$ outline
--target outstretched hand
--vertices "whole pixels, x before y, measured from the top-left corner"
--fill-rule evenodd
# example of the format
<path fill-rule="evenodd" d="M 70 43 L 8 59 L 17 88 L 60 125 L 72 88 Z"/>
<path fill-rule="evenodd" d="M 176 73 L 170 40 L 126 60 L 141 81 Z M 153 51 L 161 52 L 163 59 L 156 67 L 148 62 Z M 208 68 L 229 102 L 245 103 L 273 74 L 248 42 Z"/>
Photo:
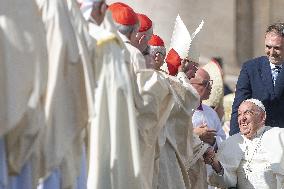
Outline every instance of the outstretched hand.
<path fill-rule="evenodd" d="M 209 127 L 205 124 L 204 124 L 200 125 L 200 126 L 193 129 L 194 133 L 198 135 L 201 141 L 205 142 L 211 145 L 215 145 L 214 144 L 216 140 L 215 135 L 216 137 L 216 130 L 208 128 Z"/>

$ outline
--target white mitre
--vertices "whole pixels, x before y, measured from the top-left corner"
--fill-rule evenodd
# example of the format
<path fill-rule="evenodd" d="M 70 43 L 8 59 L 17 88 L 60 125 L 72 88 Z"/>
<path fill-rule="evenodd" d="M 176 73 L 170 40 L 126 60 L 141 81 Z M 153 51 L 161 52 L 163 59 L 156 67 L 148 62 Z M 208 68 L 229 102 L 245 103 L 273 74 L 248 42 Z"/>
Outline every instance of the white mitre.
<path fill-rule="evenodd" d="M 192 38 L 186 26 L 180 16 L 179 14 L 176 18 L 175 24 L 171 39 L 170 46 L 169 50 L 173 48 L 179 55 L 181 59 L 184 59 L 188 57 L 189 55 L 189 49 L 191 44 Z"/>
<path fill-rule="evenodd" d="M 179 14 L 176 18 L 175 23 L 174 29 L 172 35 L 170 44 L 170 48 L 168 50 L 174 49 L 179 55 L 181 59 L 189 58 L 191 60 L 197 62 L 199 62 L 199 54 L 196 49 L 196 45 L 195 43 L 192 45 L 193 40 L 202 28 L 204 23 L 203 19 L 198 27 L 192 35 L 189 32 L 186 26 L 180 16 Z M 163 65 L 163 69 L 164 68 L 168 67 L 165 65 Z"/>
<path fill-rule="evenodd" d="M 173 48 L 179 55 L 182 59 L 187 58 L 193 59 L 194 61 L 199 62 L 199 54 L 196 50 L 196 44 L 193 39 L 195 38 L 202 28 L 204 24 L 204 21 L 202 20 L 198 27 L 191 36 L 186 26 L 180 16 L 179 14 L 176 19 L 175 25 L 171 40 L 170 49 Z M 197 56 L 197 60 L 196 58 Z"/>

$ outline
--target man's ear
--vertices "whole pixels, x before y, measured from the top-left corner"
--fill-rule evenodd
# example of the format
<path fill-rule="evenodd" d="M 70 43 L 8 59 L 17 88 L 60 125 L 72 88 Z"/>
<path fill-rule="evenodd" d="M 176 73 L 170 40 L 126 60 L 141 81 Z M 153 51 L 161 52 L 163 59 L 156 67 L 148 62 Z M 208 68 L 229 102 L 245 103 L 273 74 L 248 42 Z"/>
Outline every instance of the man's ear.
<path fill-rule="evenodd" d="M 264 113 L 263 118 L 263 123 L 265 124 L 266 117 L 266 113 Z"/>
<path fill-rule="evenodd" d="M 261 119 L 261 123 L 265 124 L 266 117 L 266 113 L 264 112 L 260 113 L 262 114 Z"/>
<path fill-rule="evenodd" d="M 103 1 L 100 7 L 100 13 L 103 14 L 106 12 L 107 8 L 107 4 L 104 2 Z"/>

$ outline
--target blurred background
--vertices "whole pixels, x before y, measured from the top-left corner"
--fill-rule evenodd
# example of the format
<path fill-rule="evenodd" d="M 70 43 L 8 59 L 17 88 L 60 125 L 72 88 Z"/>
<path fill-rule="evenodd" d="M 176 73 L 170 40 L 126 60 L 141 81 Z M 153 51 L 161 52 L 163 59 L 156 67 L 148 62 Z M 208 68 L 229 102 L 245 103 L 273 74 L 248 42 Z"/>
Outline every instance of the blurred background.
<path fill-rule="evenodd" d="M 283 12 L 284 2 L 283 0 L 196 0 L 106 0 L 109 3 L 120 1 L 130 5 L 136 12 L 145 14 L 151 18 L 154 24 L 154 32 L 163 38 L 169 48 L 171 36 L 173 30 L 175 18 L 179 13 L 191 34 L 203 19 L 205 22 L 203 29 L 199 34 L 198 41 L 198 48 L 200 52 L 200 60 L 202 64 L 209 61 L 211 57 L 221 57 L 223 61 L 223 68 L 225 76 L 225 81 L 233 91 L 234 89 L 242 63 L 248 59 L 259 56 L 264 55 L 264 34 L 267 26 L 272 23 L 278 21 L 284 21 L 284 16 Z"/>

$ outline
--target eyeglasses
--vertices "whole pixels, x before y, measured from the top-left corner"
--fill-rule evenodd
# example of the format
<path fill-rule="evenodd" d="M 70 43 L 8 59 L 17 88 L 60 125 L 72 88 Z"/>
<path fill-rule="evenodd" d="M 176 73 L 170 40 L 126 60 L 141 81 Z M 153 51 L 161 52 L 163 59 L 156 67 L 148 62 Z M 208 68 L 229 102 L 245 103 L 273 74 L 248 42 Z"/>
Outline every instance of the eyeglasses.
<path fill-rule="evenodd" d="M 213 80 L 203 80 L 202 82 L 192 83 L 191 81 L 191 84 L 196 84 L 201 85 L 207 88 L 208 87 L 213 85 Z"/>

